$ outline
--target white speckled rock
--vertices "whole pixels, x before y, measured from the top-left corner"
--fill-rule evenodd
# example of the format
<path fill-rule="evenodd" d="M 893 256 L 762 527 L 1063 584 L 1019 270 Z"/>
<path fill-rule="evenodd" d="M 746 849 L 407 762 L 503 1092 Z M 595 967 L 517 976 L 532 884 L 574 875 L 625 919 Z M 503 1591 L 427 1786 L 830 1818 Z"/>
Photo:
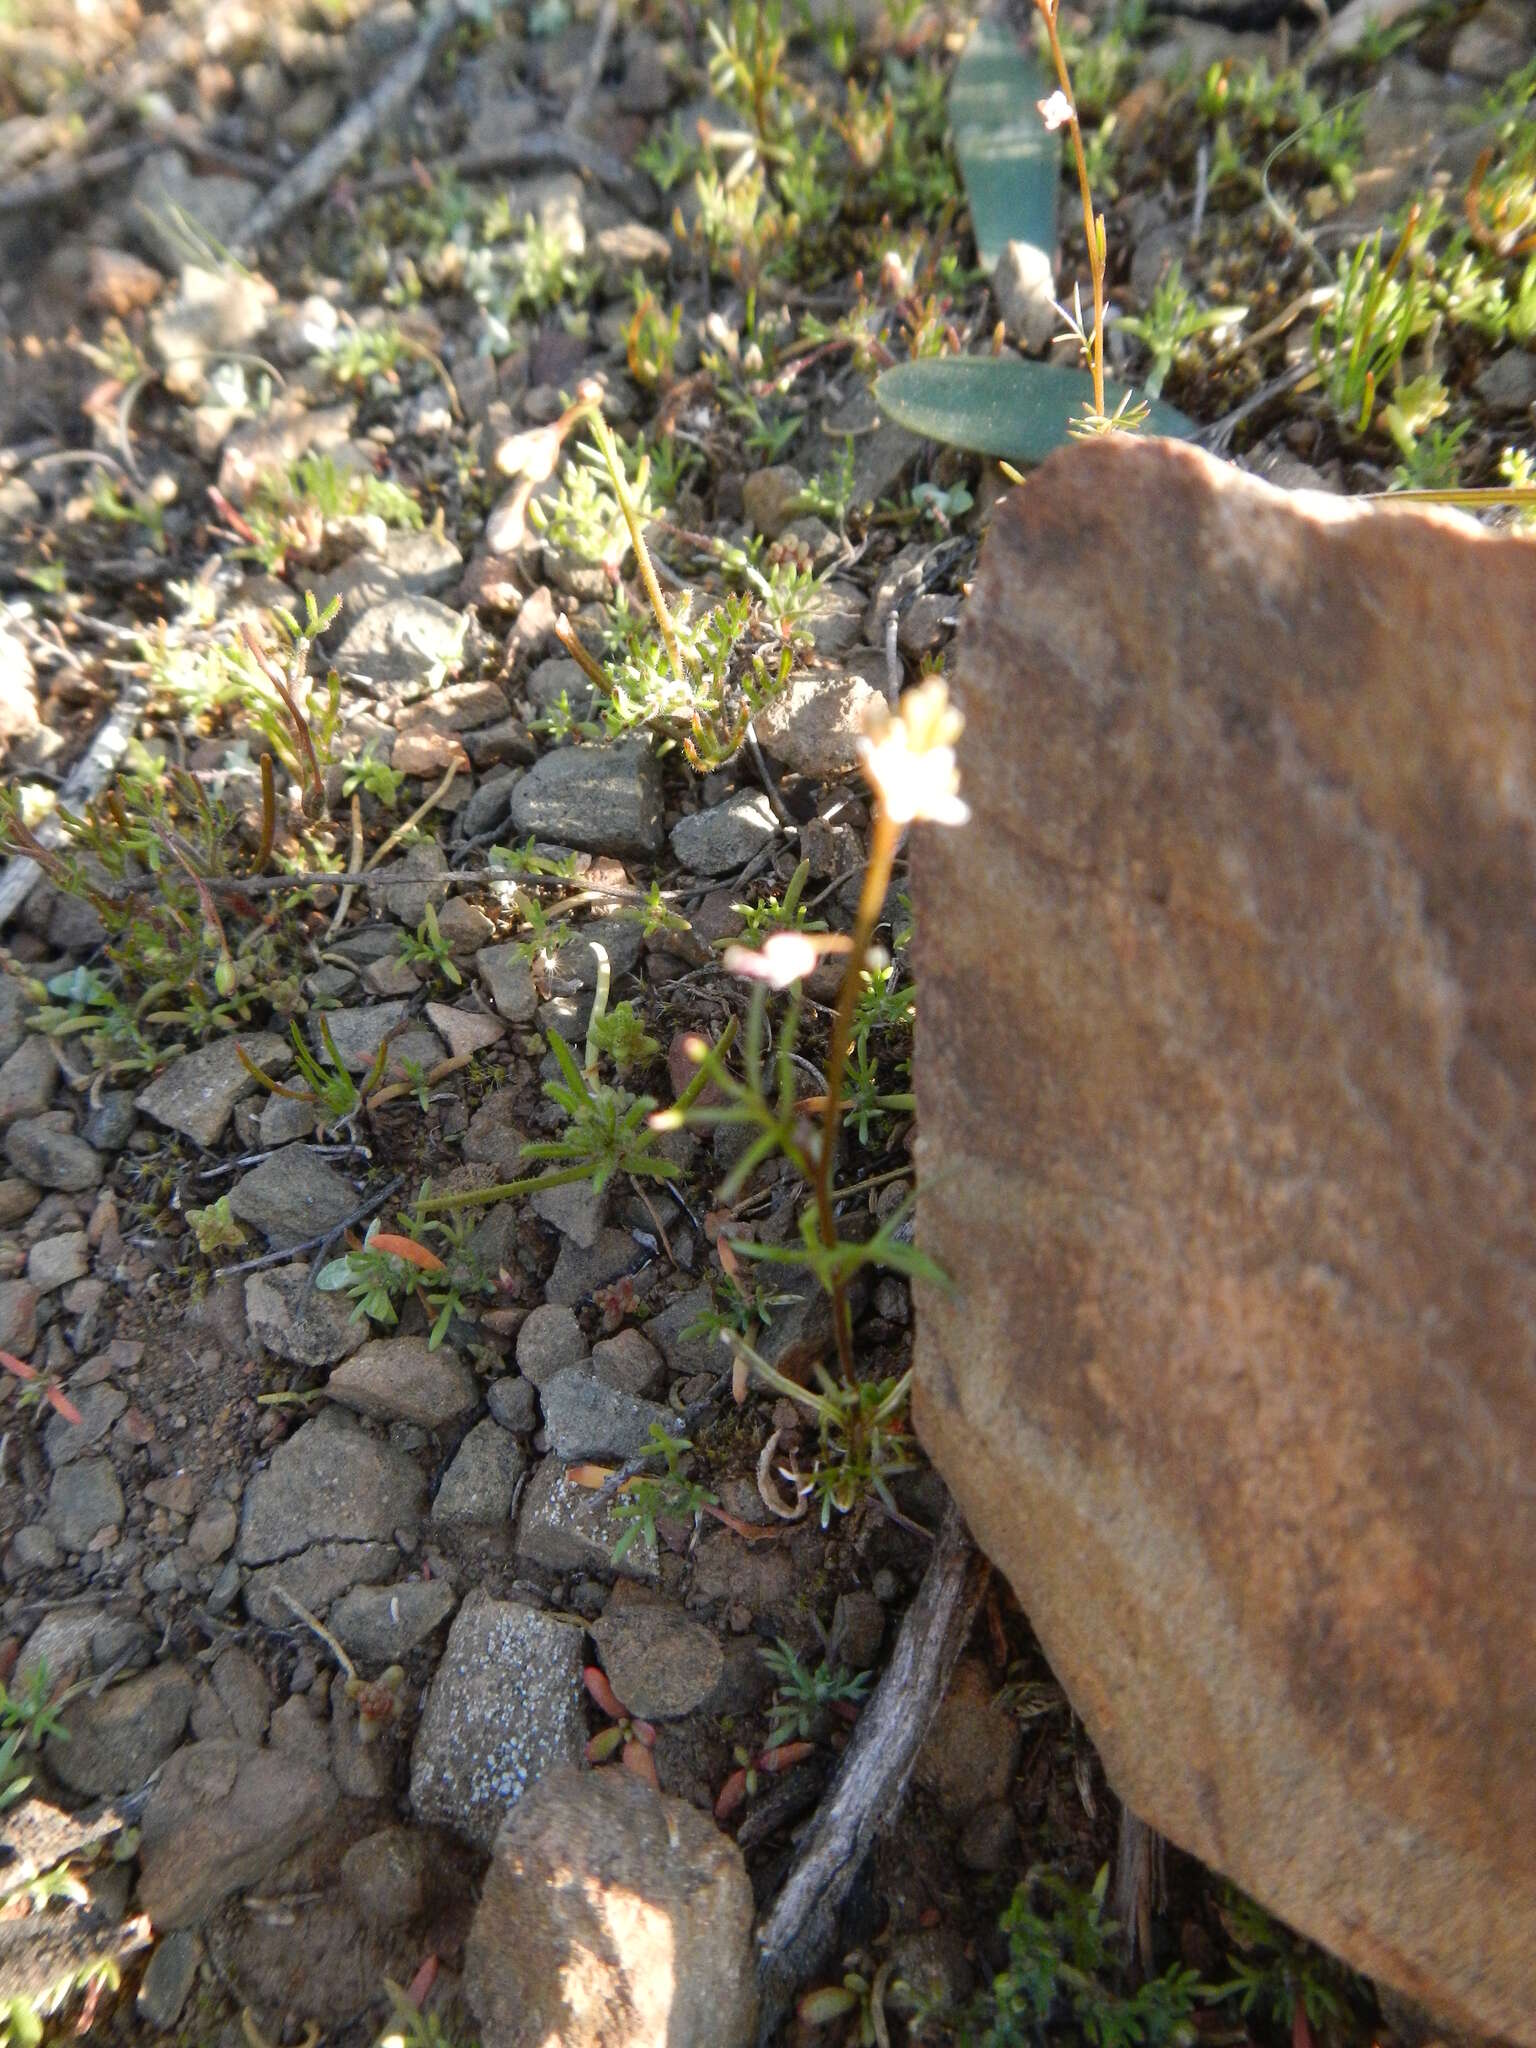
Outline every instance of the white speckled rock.
<path fill-rule="evenodd" d="M 488 1851 L 507 1812 L 533 1784 L 560 1766 L 580 1763 L 586 1736 L 581 1687 L 582 1639 L 580 1630 L 537 1610 L 471 1593 L 454 1622 L 443 1659 L 435 1675 L 413 1749 L 410 1794 L 417 1818 L 445 1823 L 480 1848 Z"/>

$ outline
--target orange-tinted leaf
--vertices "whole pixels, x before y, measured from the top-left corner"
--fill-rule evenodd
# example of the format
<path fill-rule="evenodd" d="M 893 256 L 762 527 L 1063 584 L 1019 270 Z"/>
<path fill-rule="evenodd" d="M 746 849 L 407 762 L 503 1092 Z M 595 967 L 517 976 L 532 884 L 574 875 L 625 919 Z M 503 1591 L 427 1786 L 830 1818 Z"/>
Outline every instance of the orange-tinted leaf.
<path fill-rule="evenodd" d="M 815 1745 L 805 1740 L 782 1744 L 774 1748 L 764 1750 L 757 1759 L 757 1766 L 772 1773 L 778 1773 L 814 1754 Z"/>
<path fill-rule="evenodd" d="M 612 1474 L 612 1469 L 588 1461 L 567 1466 L 563 1476 L 569 1482 L 587 1489 L 599 1489 Z"/>
<path fill-rule="evenodd" d="M 47 1384 L 43 1390 L 44 1397 L 55 1410 L 68 1421 L 78 1424 L 84 1419 L 77 1407 L 58 1388 Z M 0 1350 L 0 1365 L 24 1382 L 35 1383 L 41 1378 L 36 1369 L 8 1352 Z"/>
<path fill-rule="evenodd" d="M 716 1519 L 744 1540 L 751 1541 L 774 1540 L 781 1534 L 780 1527 L 751 1525 L 717 1505 L 705 1503 L 703 1511 Z"/>
<path fill-rule="evenodd" d="M 626 1719 L 626 1711 L 614 1692 L 604 1672 L 598 1666 L 585 1666 L 582 1675 L 584 1685 L 590 1696 L 601 1711 L 616 1721 Z"/>
<path fill-rule="evenodd" d="M 714 1817 L 722 1822 L 739 1809 L 746 1797 L 747 1787 L 747 1771 L 743 1768 L 737 1768 L 727 1778 L 714 1804 Z"/>
<path fill-rule="evenodd" d="M 657 1732 L 654 1726 L 648 1722 L 637 1719 L 630 1719 L 630 1728 L 633 1739 L 649 1748 L 654 1747 L 657 1737 Z"/>
<path fill-rule="evenodd" d="M 630 1742 L 625 1745 L 621 1761 L 625 1770 L 657 1790 L 661 1790 L 654 1760 L 649 1749 L 638 1742 Z"/>
<path fill-rule="evenodd" d="M 58 1388 L 50 1385 L 44 1388 L 44 1397 L 60 1416 L 73 1424 L 81 1424 L 85 1419 L 73 1402 Z"/>
<path fill-rule="evenodd" d="M 369 1244 L 369 1249 L 384 1252 L 403 1259 L 424 1271 L 437 1272 L 446 1270 L 443 1261 L 430 1250 L 405 1236 L 387 1233 L 375 1233 Z"/>
<path fill-rule="evenodd" d="M 426 1957 L 412 1977 L 406 1989 L 406 1998 L 420 2010 L 438 1975 L 440 1964 L 438 1954 L 432 1953 Z"/>
<path fill-rule="evenodd" d="M 1292 2039 L 1292 2048 L 1315 2048 L 1315 2039 L 1302 1996 L 1296 1995 L 1293 2008 Z"/>

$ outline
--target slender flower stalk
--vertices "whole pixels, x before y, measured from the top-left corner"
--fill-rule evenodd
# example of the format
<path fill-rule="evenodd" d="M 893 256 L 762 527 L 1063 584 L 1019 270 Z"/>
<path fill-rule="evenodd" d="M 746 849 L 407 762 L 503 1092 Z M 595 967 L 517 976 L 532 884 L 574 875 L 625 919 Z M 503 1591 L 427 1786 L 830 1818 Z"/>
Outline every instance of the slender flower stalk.
<path fill-rule="evenodd" d="M 1095 214 L 1077 109 L 1057 23 L 1059 0 L 1035 0 L 1036 9 L 1045 25 L 1059 89 L 1038 105 L 1047 129 L 1069 128 L 1078 180 L 1093 292 L 1094 322 L 1088 361 L 1093 380 L 1095 416 L 1105 418 L 1104 345 L 1104 286 L 1106 267 L 1106 234 L 1103 214 Z"/>
<path fill-rule="evenodd" d="M 829 1253 L 839 1246 L 833 1182 L 853 1021 L 903 830 L 916 821 L 962 826 L 971 814 L 959 796 L 955 745 L 964 724 L 941 678 L 933 677 L 905 693 L 894 713 L 879 699 L 870 707 L 859 747 L 861 765 L 874 797 L 870 843 L 851 938 L 794 931 L 775 932 L 757 953 L 735 946 L 726 953 L 725 964 L 736 973 L 783 989 L 812 970 L 823 955 L 844 950 L 847 959 L 836 1001 L 827 1055 L 827 1090 L 821 1104 L 821 1126 L 811 1179 L 818 1238 Z M 827 1281 L 833 1304 L 834 1334 L 844 1380 L 852 1377 L 852 1339 L 845 1278 L 834 1269 Z"/>

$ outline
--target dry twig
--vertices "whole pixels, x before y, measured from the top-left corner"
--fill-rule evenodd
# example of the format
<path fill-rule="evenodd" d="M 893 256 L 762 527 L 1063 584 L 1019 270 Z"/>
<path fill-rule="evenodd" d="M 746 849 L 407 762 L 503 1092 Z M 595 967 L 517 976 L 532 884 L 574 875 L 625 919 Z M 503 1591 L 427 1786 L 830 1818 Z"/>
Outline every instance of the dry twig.
<path fill-rule="evenodd" d="M 768 2048 L 796 1992 L 836 1952 L 839 1912 L 879 1832 L 894 1816 L 911 1769 L 971 1625 L 985 1585 L 988 1567 L 971 1545 L 957 1508 L 948 1504 L 929 1565 L 901 1627 L 891 1660 L 855 1729 L 830 1792 L 803 1839 L 797 1859 L 759 1932 L 759 2048 Z"/>

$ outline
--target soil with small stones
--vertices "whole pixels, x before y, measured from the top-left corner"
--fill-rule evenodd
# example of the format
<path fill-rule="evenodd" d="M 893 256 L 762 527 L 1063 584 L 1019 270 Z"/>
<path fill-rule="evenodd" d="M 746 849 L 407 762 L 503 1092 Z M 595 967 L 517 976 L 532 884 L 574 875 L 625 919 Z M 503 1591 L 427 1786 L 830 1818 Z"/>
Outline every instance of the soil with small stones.
<path fill-rule="evenodd" d="M 0 1018 L 0 1348 L 45 1380 L 0 1382 L 0 1673 L 15 1690 L 42 1656 L 73 1737 L 37 1758 L 29 1815 L 120 1802 L 94 1848 L 57 1838 L 92 1897 L 69 1927 L 78 1957 L 126 1946 L 124 1980 L 88 2011 L 99 2039 L 371 2041 L 384 2021 L 383 1977 L 416 1984 L 449 2021 L 488 1828 L 484 1788 L 565 1752 L 572 1706 L 514 1667 L 501 1674 L 517 1739 L 432 1775 L 424 1715 L 470 1714 L 487 1678 L 449 1635 L 480 1599 L 561 1622 L 654 1727 L 659 1784 L 707 1811 L 770 1737 L 771 1649 L 878 1675 L 922 1571 L 945 1496 L 920 1465 L 845 1513 L 778 1518 L 816 1440 L 793 1403 L 733 1395 L 711 1327 L 750 1276 L 725 1239 L 789 1240 L 802 1191 L 776 1164 L 719 1193 L 739 1150 L 729 1129 L 668 1139 L 677 1178 L 516 1198 L 467 1212 L 464 1295 L 442 1325 L 423 1288 L 385 1327 L 310 1282 L 373 1218 L 401 1233 L 414 1199 L 538 1172 L 522 1147 L 560 1136 L 549 1033 L 583 1046 L 599 939 L 650 1043 L 624 1082 L 669 1102 L 693 1072 L 683 1044 L 747 1014 L 719 953 L 805 866 L 804 915 L 849 924 L 869 826 L 851 751 L 858 705 L 940 665 L 1001 473 L 879 419 L 872 374 L 909 354 L 986 349 L 999 313 L 975 262 L 944 127 L 943 86 L 966 24 L 940 8 L 813 8 L 756 111 L 772 127 L 767 194 L 710 11 L 645 5 L 599 33 L 587 6 L 510 7 L 458 23 L 404 109 L 244 266 L 227 259 L 253 206 L 399 58 L 421 25 L 403 5 L 65 14 L 28 1 L 0 22 L 0 198 L 62 175 L 0 216 L 0 727 L 10 784 L 35 819 L 120 700 L 133 734 L 121 772 L 164 792 L 160 823 L 133 851 L 174 878 L 211 842 L 225 878 L 262 868 L 260 754 L 278 744 L 275 860 L 291 872 L 354 870 L 387 848 L 389 886 L 220 889 L 215 901 L 244 978 L 225 1002 L 212 923 L 194 897 L 168 943 L 194 946 L 197 1004 L 158 980 L 139 934 L 106 936 L 92 906 L 42 880 L 10 922 Z M 1439 191 L 1453 215 L 1503 116 L 1487 100 L 1536 50 L 1531 12 L 1493 1 L 1367 59 L 1358 50 L 1313 74 L 1324 103 L 1349 102 L 1347 144 L 1327 155 L 1286 72 L 1299 26 L 1067 18 L 1109 220 L 1112 299 L 1143 316 L 1174 262 L 1203 303 L 1249 309 L 1179 348 L 1165 389 L 1218 446 L 1283 486 L 1377 491 L 1393 480 L 1391 443 L 1341 426 L 1302 381 L 1318 281 L 1413 193 Z M 890 2038 L 938 2043 L 1007 1954 L 996 1923 L 1026 1870 L 1045 1864 L 1083 1885 L 1136 1841 L 1005 1588 L 994 1582 L 906 1801 L 856 1886 L 840 1932 L 853 1968 L 927 1988 L 927 2018 L 891 1999 Z M 623 529 L 582 491 L 573 439 L 551 479 L 528 443 L 590 378 L 617 433 L 650 452 L 650 535 L 669 593 L 754 599 L 742 646 L 792 668 L 791 709 L 706 774 L 625 741 L 572 781 L 563 744 L 606 741 L 556 620 L 604 659 L 647 614 Z M 172 1111 L 135 1100 L 194 1046 L 275 1031 L 271 1076 L 322 1014 L 373 1099 L 331 1125 L 233 1066 Z M 1458 482 L 1490 483 L 1505 448 L 1531 450 L 1536 387 L 1529 350 L 1456 325 L 1444 368 Z M 310 667 L 340 671 L 322 798 L 307 805 L 295 733 L 235 649 L 308 592 L 343 602 Z M 658 1413 L 686 1417 L 707 1509 L 629 1548 L 565 1465 L 622 1463 Z M 855 1706 L 808 1714 L 810 1753 L 727 1812 L 761 1909 L 776 1894 L 846 1742 Z M 1121 1900 L 1154 1960 L 1223 1976 L 1231 1929 L 1215 1882 L 1161 1850 Z M 912 1130 L 900 1110 L 877 1109 L 843 1139 L 844 1231 L 871 1231 L 908 1190 Z M 858 1376 L 899 1376 L 912 1356 L 907 1284 L 888 1274 L 857 1299 Z M 754 1339 L 801 1378 L 827 1347 L 815 1303 L 764 1284 Z M 159 1900 L 180 1857 L 208 1888 L 190 1932 L 134 1946 L 135 1883 Z M 227 1753 L 240 1844 L 205 1840 L 178 1778 Z M 363 1743 L 333 1637 L 369 1682 L 388 1674 L 377 1741 Z M 799 1072 L 820 1081 L 833 980 L 810 980 Z M 906 1035 L 894 1014 L 870 1041 L 880 1092 L 903 1092 Z M 323 1784 L 315 1827 L 280 1835 L 284 1798 Z M 880 933 L 903 981 L 900 875 Z M 112 1695 L 136 1683 L 158 1702 L 121 1729 Z M 493 850 L 536 843 L 541 864 L 492 876 Z M 1083 256 L 1066 188 L 1062 296 Z M 1117 367 L 1142 373 L 1147 352 L 1112 329 Z M 140 1870 L 110 1842 L 144 1819 Z M 99 855 L 127 819 L 97 808 Z M 383 1074 L 364 1074 L 392 1004 Z"/>

